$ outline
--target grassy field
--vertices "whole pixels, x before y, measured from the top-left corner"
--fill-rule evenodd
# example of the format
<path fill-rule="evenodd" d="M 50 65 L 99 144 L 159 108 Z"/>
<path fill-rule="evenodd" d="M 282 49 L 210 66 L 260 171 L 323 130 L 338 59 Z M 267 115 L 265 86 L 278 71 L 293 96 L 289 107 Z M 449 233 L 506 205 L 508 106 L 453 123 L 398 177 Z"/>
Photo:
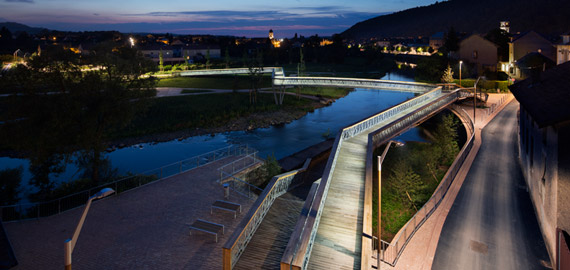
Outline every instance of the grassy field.
<path fill-rule="evenodd" d="M 426 125 L 429 133 L 434 135 L 432 143 L 416 142 L 408 142 L 403 146 L 398 147 L 393 145 L 389 151 L 382 165 L 382 239 L 389 242 L 408 221 L 429 199 L 439 184 L 459 150 L 457 145 L 449 146 L 448 142 L 440 137 L 445 135 L 441 128 L 444 122 L 436 118 Z M 377 203 L 378 190 L 376 186 L 373 192 L 373 233 L 377 236 L 377 218 L 378 214 Z M 381 146 L 375 150 L 374 156 L 381 155 L 384 150 L 385 146 Z M 376 162 L 374 162 L 374 171 L 378 171 Z M 377 177 L 374 173 L 374 183 L 378 182 Z"/>
<path fill-rule="evenodd" d="M 184 89 L 180 92 L 183 94 L 198 93 L 204 93 L 213 92 L 208 90 L 194 89 Z"/>
<path fill-rule="evenodd" d="M 308 111 L 312 110 L 312 101 L 304 99 L 298 99 L 290 97 L 285 97 L 283 106 L 279 106 L 275 105 L 273 95 L 265 94 L 258 94 L 258 103 L 255 105 L 249 105 L 249 97 L 248 93 L 230 93 L 228 94 L 201 95 L 166 97 L 158 98 L 150 100 L 149 108 L 145 114 L 137 116 L 129 126 L 114 134 L 113 138 L 124 138 L 189 129 L 201 128 L 214 128 L 223 126 L 232 120 L 258 112 L 268 112 L 281 110 L 300 111 Z"/>
<path fill-rule="evenodd" d="M 300 94 L 307 95 L 318 96 L 337 99 L 345 96 L 352 91 L 354 90 L 350 88 L 323 87 L 304 87 L 300 89 Z M 286 90 L 288 91 L 287 92 L 297 93 L 297 88 L 290 88 Z"/>
<path fill-rule="evenodd" d="M 160 79 L 156 87 L 166 87 L 189 88 L 219 89 L 247 89 L 251 88 L 251 80 L 249 76 L 245 75 L 239 75 L 235 76 L 218 76 L 196 77 L 177 77 Z M 263 88 L 271 87 L 271 75 L 264 75 L 259 87 Z"/>

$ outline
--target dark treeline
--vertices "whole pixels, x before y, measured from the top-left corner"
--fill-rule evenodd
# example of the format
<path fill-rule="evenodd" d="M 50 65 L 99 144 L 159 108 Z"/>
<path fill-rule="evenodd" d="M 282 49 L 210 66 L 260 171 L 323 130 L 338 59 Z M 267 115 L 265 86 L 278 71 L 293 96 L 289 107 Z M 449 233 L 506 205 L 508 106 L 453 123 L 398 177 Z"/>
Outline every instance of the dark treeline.
<path fill-rule="evenodd" d="M 108 161 L 103 154 L 111 132 L 128 124 L 134 116 L 144 110 L 148 98 L 155 95 L 155 80 L 151 78 L 141 78 L 140 75 L 156 69 L 156 65 L 143 57 L 134 49 L 112 42 L 105 42 L 100 44 L 88 55 L 75 54 L 71 51 L 56 47 L 29 58 L 24 63 L 0 73 L 0 88 L 9 91 L 11 95 L 0 100 L 2 107 L 0 111 L 0 148 L 13 150 L 30 160 L 31 183 L 40 190 L 31 199 L 40 200 L 49 198 L 55 187 L 51 177 L 64 171 L 66 165 L 73 159 L 82 170 L 82 178 L 89 178 L 94 185 L 112 177 L 116 171 L 111 169 Z M 81 70 L 89 66 L 94 68 L 90 70 Z"/>

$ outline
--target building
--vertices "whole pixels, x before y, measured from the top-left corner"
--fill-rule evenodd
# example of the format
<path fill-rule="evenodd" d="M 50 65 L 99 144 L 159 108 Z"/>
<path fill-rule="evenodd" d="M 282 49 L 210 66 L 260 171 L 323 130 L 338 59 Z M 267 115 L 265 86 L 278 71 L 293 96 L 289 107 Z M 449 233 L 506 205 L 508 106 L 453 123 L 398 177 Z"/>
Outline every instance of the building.
<path fill-rule="evenodd" d="M 556 269 L 569 269 L 570 265 L 570 254 L 567 248 L 568 243 L 564 243 L 564 237 L 560 237 L 570 231 L 570 105 L 570 61 L 550 69 L 542 73 L 536 73 L 533 77 L 517 83 L 509 87 L 520 104 L 519 131 L 519 154 L 522 170 L 543 236 L 552 261 L 563 268 L 552 268 Z"/>
<path fill-rule="evenodd" d="M 272 29 L 271 30 L 270 28 L 268 37 L 273 46 L 276 48 L 280 47 L 281 43 L 281 41 L 274 38 L 274 33 Z"/>
<path fill-rule="evenodd" d="M 492 42 L 476 34 L 474 34 L 462 40 L 459 44 L 459 48 L 458 53 L 459 59 L 477 65 L 478 74 L 482 74 L 483 70 L 487 69 L 490 70 L 495 71 L 498 63 L 498 46 Z"/>
<path fill-rule="evenodd" d="M 561 35 L 561 41 L 560 43 L 555 45 L 556 47 L 556 64 L 559 65 L 566 62 L 570 61 L 570 32 Z"/>
<path fill-rule="evenodd" d="M 508 33 L 510 33 L 510 22 L 508 21 L 501 21 L 500 24 L 500 29 Z"/>
<path fill-rule="evenodd" d="M 434 50 L 439 50 L 444 44 L 444 32 L 438 32 L 429 37 L 429 46 Z"/>
<path fill-rule="evenodd" d="M 537 52 L 545 56 L 553 61 L 556 61 L 556 50 L 552 43 L 546 38 L 534 31 L 528 31 L 530 32 L 523 33 L 513 38 L 513 39 L 509 44 L 509 62 L 503 65 L 502 70 L 507 73 L 512 77 L 517 78 L 522 78 L 523 73 L 517 63 L 519 60 L 528 54 L 533 52 Z"/>

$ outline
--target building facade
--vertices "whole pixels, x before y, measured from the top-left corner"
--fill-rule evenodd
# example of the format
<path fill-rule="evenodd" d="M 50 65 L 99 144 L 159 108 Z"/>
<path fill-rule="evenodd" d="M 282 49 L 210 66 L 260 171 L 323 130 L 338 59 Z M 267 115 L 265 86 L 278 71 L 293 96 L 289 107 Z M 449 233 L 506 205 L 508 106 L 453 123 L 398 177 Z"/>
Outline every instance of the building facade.
<path fill-rule="evenodd" d="M 561 35 L 561 42 L 558 44 L 556 44 L 556 64 L 559 65 L 566 62 L 570 61 L 570 32 Z"/>
<path fill-rule="evenodd" d="M 559 231 L 570 233 L 570 106 L 570 62 L 545 71 L 538 77 L 531 78 L 512 85 L 510 89 L 520 103 L 519 130 L 519 156 L 522 170 L 545 242 L 551 258 L 554 265 L 560 259 L 558 255 L 569 250 L 557 240 Z"/>
<path fill-rule="evenodd" d="M 490 70 L 495 71 L 498 63 L 498 46 L 492 42 L 483 38 L 479 35 L 475 34 L 468 37 L 460 42 L 459 47 L 458 53 L 459 59 L 477 65 L 478 73 L 481 74 L 483 70 L 487 69 Z"/>

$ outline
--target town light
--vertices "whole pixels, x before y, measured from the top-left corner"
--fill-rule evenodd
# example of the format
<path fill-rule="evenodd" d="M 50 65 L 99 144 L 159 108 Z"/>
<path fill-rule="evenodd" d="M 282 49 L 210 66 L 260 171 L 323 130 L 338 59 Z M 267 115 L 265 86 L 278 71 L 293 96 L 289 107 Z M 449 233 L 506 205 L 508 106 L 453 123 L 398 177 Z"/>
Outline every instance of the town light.
<path fill-rule="evenodd" d="M 459 85 L 461 89 L 462 86 L 461 82 L 462 74 L 462 65 L 463 61 L 460 60 L 459 63 Z"/>
<path fill-rule="evenodd" d="M 104 188 L 89 198 L 80 220 L 75 230 L 72 238 L 65 241 L 65 270 L 71 270 L 71 263 L 72 259 L 71 256 L 84 222 L 92 202 L 95 199 L 100 199 L 110 195 L 116 192 L 110 188 Z"/>
<path fill-rule="evenodd" d="M 132 49 L 133 46 L 134 48 L 135 43 L 135 39 L 134 41 L 133 37 L 129 37 L 129 41 Z"/>

